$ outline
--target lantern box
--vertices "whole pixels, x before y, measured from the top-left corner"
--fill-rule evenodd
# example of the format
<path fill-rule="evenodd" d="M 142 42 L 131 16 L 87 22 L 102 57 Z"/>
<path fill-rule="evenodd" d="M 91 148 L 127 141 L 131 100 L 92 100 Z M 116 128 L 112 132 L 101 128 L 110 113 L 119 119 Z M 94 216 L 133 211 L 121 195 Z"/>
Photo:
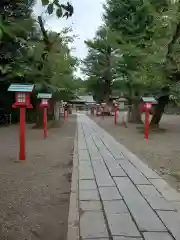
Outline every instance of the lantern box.
<path fill-rule="evenodd" d="M 142 97 L 141 112 L 151 111 L 152 108 L 154 104 L 157 104 L 157 100 L 153 97 Z"/>
<path fill-rule="evenodd" d="M 118 104 L 116 103 L 114 103 L 114 107 L 117 108 L 118 108 Z"/>
<path fill-rule="evenodd" d="M 52 97 L 52 94 L 50 93 L 38 93 L 38 94 L 37 98 L 42 100 L 41 101 L 40 107 L 43 108 L 47 108 L 49 105 L 49 99 L 53 98 Z"/>
<path fill-rule="evenodd" d="M 16 99 L 15 97 L 16 102 L 11 106 L 14 108 L 32 108 L 32 105 L 30 103 L 30 94 L 33 90 L 34 89 L 34 85 L 28 85 L 30 84 L 25 85 L 17 84 L 11 84 L 8 89 L 8 91 L 13 92 L 17 93 L 16 94 Z"/>

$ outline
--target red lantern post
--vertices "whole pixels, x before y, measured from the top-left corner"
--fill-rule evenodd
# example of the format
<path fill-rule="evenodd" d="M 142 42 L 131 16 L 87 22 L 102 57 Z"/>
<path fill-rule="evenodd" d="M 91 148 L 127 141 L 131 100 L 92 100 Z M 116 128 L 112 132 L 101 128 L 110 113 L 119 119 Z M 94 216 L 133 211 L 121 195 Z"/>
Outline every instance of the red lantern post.
<path fill-rule="evenodd" d="M 149 138 L 149 112 L 152 106 L 152 103 L 148 102 L 146 102 L 144 106 L 145 108 L 145 127 L 144 134 L 144 138 L 147 139 Z"/>
<path fill-rule="evenodd" d="M 37 97 L 39 99 L 41 99 L 40 108 L 44 109 L 43 110 L 43 115 L 44 131 L 44 138 L 47 138 L 47 110 L 49 106 L 49 99 L 53 98 L 52 97 L 52 94 L 50 93 L 51 94 L 47 93 L 39 93 Z"/>
<path fill-rule="evenodd" d="M 118 108 L 118 104 L 116 103 L 114 103 L 114 124 L 117 124 L 117 116 Z"/>
<path fill-rule="evenodd" d="M 19 142 L 19 160 L 25 160 L 25 125 L 26 119 L 25 117 L 26 113 L 25 109 L 28 108 L 32 108 L 32 106 L 30 103 L 30 94 L 33 90 L 34 89 L 34 85 L 27 85 L 15 84 L 11 84 L 9 88 L 8 87 L 8 91 L 15 92 L 16 94 L 16 102 L 11 106 L 14 108 L 20 108 L 20 123 Z"/>

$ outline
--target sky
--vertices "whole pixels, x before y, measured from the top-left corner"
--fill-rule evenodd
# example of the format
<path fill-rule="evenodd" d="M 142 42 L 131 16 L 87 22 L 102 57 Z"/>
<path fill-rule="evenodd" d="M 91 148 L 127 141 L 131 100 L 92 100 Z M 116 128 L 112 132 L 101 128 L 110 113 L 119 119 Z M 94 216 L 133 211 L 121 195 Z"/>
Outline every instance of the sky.
<path fill-rule="evenodd" d="M 72 17 L 67 20 L 65 19 L 59 19 L 55 16 L 49 16 L 45 15 L 46 23 L 46 28 L 50 29 L 53 31 L 59 32 L 65 27 L 72 27 L 73 31 L 72 34 L 74 34 L 77 36 L 74 43 L 73 44 L 73 49 L 72 54 L 82 59 L 86 57 L 87 53 L 87 49 L 85 44 L 84 43 L 85 40 L 93 38 L 97 29 L 102 23 L 103 3 L 105 3 L 105 0 L 72 0 L 70 1 L 74 7 L 74 13 Z M 41 14 L 44 10 L 42 9 L 41 0 L 37 0 L 37 3 L 34 8 L 34 14 L 37 15 L 41 15 Z M 76 74 L 78 76 L 82 76 L 82 74 L 79 69 Z"/>

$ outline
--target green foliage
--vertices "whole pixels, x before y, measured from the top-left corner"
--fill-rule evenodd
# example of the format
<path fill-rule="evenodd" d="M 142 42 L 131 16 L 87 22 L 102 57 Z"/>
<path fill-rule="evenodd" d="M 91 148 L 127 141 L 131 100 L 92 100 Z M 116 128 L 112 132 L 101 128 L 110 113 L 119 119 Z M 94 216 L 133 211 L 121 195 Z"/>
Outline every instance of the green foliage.
<path fill-rule="evenodd" d="M 163 0 L 159 1 L 151 0 L 107 0 L 104 6 L 104 24 L 101 30 L 101 35 L 98 30 L 95 39 L 86 43 L 89 49 L 88 57 L 85 60 L 85 67 L 90 89 L 98 94 L 102 95 L 106 86 L 104 84 L 104 74 L 107 70 L 111 75 L 111 83 L 109 92 L 114 92 L 119 86 L 119 92 L 132 97 L 136 91 L 143 93 L 150 89 L 157 89 L 168 83 L 173 81 L 178 82 L 180 77 L 179 52 L 180 22 L 179 14 L 180 6 L 179 1 L 175 1 Z M 105 50 L 107 46 L 111 48 L 111 64 L 107 65 Z M 98 92 L 101 87 L 101 94 Z"/>
<path fill-rule="evenodd" d="M 57 0 L 52 1 L 48 0 L 41 0 L 42 4 L 42 5 L 47 7 L 47 11 L 50 15 L 54 13 L 54 11 L 56 12 L 56 16 L 59 18 L 64 17 L 66 16 L 67 18 L 72 16 L 72 15 L 74 11 L 74 8 L 73 7 L 68 1 L 67 4 L 61 3 L 61 1 Z"/>
<path fill-rule="evenodd" d="M 69 37 L 70 29 L 65 29 L 60 33 L 48 32 L 44 27 L 43 19 L 40 17 L 42 25 L 38 25 L 36 19 L 32 18 L 32 8 L 34 4 L 34 0 L 27 0 L 23 1 L 17 0 L 12 4 L 10 0 L 2 0 L 0 6 L 1 13 L 0 20 L 0 55 L 1 59 L 0 66 L 0 81 L 9 82 L 31 82 L 36 84 L 38 91 L 46 91 L 53 92 L 56 97 L 60 99 L 72 97 L 76 91 L 73 72 L 74 72 L 77 64 L 77 59 L 70 55 L 69 43 L 74 41 L 73 37 Z M 69 10 L 66 4 L 61 4 L 56 0 L 54 1 L 42 0 L 42 4 L 46 7 L 49 14 L 53 14 L 55 12 L 58 17 L 64 16 L 69 17 Z"/>
<path fill-rule="evenodd" d="M 112 88 L 111 88 L 113 80 L 116 70 L 117 65 L 116 67 L 117 60 L 114 47 L 114 36 L 113 32 L 108 29 L 104 27 L 101 27 L 97 32 L 96 37 L 91 41 L 87 41 L 85 42 L 88 47 L 89 50 L 88 55 L 84 61 L 83 71 L 89 77 L 87 87 L 88 85 L 88 90 L 93 94 L 95 99 L 99 101 L 104 100 L 108 101 L 112 91 Z M 97 89 L 94 92 L 93 89 Z"/>

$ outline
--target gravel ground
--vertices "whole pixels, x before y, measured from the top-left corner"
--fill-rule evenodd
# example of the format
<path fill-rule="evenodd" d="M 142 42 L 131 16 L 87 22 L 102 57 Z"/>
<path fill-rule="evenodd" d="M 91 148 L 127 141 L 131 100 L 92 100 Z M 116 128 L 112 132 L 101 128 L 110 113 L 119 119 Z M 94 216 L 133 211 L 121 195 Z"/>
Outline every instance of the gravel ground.
<path fill-rule="evenodd" d="M 164 115 L 161 122 L 161 127 L 165 130 L 161 132 L 151 132 L 148 140 L 144 140 L 142 131 L 137 129 L 137 125 L 133 124 L 128 124 L 128 128 L 126 128 L 119 123 L 115 126 L 113 117 L 106 117 L 103 121 L 101 117 L 92 117 L 93 121 L 94 120 L 117 140 L 124 145 L 131 151 L 135 154 L 143 161 L 147 163 L 149 167 L 158 171 L 164 179 L 165 179 L 175 188 L 180 191 L 180 142 L 179 144 L 180 136 L 180 116 L 170 115 Z"/>
<path fill-rule="evenodd" d="M 26 161 L 17 161 L 18 145 L 18 126 L 13 126 L 5 128 L 0 128 L 0 189 L 0 240 L 66 240 L 70 189 L 71 181 L 72 159 L 76 121 L 76 117 L 71 116 L 67 122 L 62 124 L 60 128 L 49 129 L 49 137 L 45 140 L 43 138 L 43 131 L 34 129 L 29 125 L 26 130 L 27 148 L 27 157 Z"/>

